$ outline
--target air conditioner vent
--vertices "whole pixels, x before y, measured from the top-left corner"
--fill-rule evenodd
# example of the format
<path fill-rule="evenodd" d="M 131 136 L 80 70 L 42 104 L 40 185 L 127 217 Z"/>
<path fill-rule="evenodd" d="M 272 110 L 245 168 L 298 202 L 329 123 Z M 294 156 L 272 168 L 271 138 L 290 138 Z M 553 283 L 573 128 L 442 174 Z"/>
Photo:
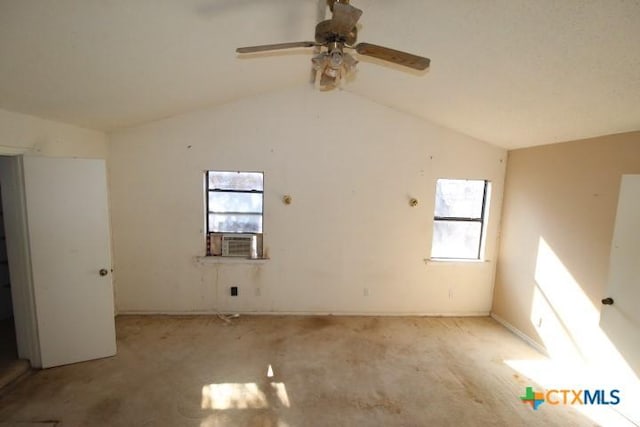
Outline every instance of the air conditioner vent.
<path fill-rule="evenodd" d="M 251 234 L 226 234 L 222 236 L 222 256 L 241 257 L 250 257 L 252 253 L 252 247 L 255 247 L 255 242 L 256 236 Z"/>

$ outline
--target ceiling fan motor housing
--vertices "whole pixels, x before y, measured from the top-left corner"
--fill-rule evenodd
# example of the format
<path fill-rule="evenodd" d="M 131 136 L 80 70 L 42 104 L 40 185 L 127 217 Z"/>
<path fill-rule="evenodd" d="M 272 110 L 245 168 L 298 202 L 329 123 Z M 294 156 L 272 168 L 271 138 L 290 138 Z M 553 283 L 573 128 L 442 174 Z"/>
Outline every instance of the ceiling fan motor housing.
<path fill-rule="evenodd" d="M 315 39 L 317 43 L 326 44 L 332 42 L 341 42 L 350 46 L 355 44 L 357 37 L 357 28 L 354 26 L 351 31 L 347 34 L 342 34 L 342 35 L 335 33 L 332 29 L 332 20 L 325 20 L 317 24 L 315 34 Z"/>
<path fill-rule="evenodd" d="M 332 13 L 333 11 L 333 7 L 336 2 L 347 4 L 349 4 L 349 1 L 351 0 L 327 0 L 327 3 Z"/>

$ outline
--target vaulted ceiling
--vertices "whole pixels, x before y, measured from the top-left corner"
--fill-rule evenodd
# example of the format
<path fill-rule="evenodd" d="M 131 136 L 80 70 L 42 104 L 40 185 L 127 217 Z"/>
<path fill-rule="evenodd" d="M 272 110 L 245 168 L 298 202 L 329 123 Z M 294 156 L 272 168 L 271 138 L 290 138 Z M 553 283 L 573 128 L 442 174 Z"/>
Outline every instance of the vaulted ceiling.
<path fill-rule="evenodd" d="M 352 0 L 353 5 L 365 11 L 359 25 L 359 41 L 366 41 L 430 57 L 433 63 L 427 73 L 411 72 L 362 57 L 355 78 L 341 89 L 509 149 L 640 129 L 640 0 L 398 0 L 388 1 Z M 315 90 L 309 82 L 311 48 L 239 58 L 234 49 L 241 46 L 313 39 L 315 24 L 326 11 L 320 0 L 55 0 L 0 0 L 0 108 L 108 131 L 296 85 Z"/>

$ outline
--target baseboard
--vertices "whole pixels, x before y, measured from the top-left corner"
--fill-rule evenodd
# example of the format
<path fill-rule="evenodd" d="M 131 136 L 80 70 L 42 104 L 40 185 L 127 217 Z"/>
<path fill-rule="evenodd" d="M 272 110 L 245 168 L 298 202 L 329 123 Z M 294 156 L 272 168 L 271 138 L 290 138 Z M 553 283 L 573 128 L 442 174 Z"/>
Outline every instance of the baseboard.
<path fill-rule="evenodd" d="M 323 311 L 235 311 L 225 310 L 217 311 L 213 310 L 197 311 L 180 311 L 146 310 L 118 310 L 118 315 L 154 315 L 177 316 L 230 314 L 249 315 L 271 315 L 276 316 L 280 315 L 303 316 L 324 316 L 328 315 L 337 316 L 383 316 L 396 317 L 407 316 L 430 317 L 487 317 L 491 314 L 485 311 L 473 312 L 448 312 L 444 313 L 422 312 L 379 312 Z"/>
<path fill-rule="evenodd" d="M 513 333 L 526 342 L 532 347 L 544 355 L 548 356 L 547 350 L 541 345 L 535 341 L 530 337 L 518 329 L 514 326 L 498 315 L 492 312 L 489 316 L 495 320 L 511 332 Z"/>

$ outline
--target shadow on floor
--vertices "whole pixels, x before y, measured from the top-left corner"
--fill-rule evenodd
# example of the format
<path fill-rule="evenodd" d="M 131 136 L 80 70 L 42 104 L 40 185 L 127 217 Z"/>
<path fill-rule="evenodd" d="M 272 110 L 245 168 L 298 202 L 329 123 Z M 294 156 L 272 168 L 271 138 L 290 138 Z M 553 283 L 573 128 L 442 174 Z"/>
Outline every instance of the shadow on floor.
<path fill-rule="evenodd" d="M 12 318 L 0 320 L 0 390 L 27 372 L 30 367 L 28 361 L 18 359 L 14 322 Z"/>

